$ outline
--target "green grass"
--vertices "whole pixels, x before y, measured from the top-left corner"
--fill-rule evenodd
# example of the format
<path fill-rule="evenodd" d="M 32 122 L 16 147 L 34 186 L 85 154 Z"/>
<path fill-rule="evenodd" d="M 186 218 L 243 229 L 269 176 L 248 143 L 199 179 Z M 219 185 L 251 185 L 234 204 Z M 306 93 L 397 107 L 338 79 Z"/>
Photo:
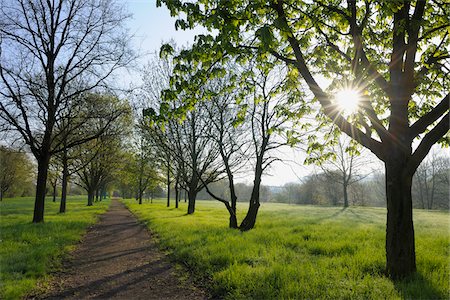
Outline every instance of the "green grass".
<path fill-rule="evenodd" d="M 163 200 L 139 205 L 134 200 L 125 200 L 126 205 L 158 235 L 162 246 L 167 249 L 175 260 L 188 266 L 198 278 L 209 279 L 209 288 L 213 296 L 229 299 L 394 299 L 402 298 L 423 299 L 449 299 L 449 213 L 443 212 L 414 211 L 416 239 L 416 248 L 418 273 L 411 279 L 400 282 L 393 282 L 384 275 L 385 261 L 385 230 L 386 210 L 381 208 L 350 208 L 346 210 L 331 207 L 293 206 L 282 204 L 262 204 L 255 229 L 244 233 L 228 229 L 227 211 L 219 202 L 198 201 L 195 215 L 185 215 L 186 210 L 184 202 L 180 209 L 166 208 Z M 247 205 L 239 205 L 241 221 Z"/>
<path fill-rule="evenodd" d="M 34 198 L 16 198 L 4 199 L 0 204 L 0 299 L 20 299 L 35 288 L 39 280 L 44 282 L 49 272 L 56 270 L 61 266 L 61 260 L 74 246 L 79 240 L 89 225 L 95 222 L 96 216 L 106 210 L 110 202 L 105 200 L 90 207 L 86 207 L 87 197 L 69 197 L 67 203 L 67 209 L 65 214 L 59 214 L 59 202 L 53 203 L 50 199 L 46 199 L 45 216 L 45 222 L 40 224 L 31 223 L 34 205 Z"/>

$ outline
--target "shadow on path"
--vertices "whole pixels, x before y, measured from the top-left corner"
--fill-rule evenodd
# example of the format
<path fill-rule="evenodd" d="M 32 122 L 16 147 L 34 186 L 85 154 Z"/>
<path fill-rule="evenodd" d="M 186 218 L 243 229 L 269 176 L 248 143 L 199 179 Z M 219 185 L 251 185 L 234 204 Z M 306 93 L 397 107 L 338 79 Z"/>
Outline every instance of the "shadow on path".
<path fill-rule="evenodd" d="M 171 264 L 166 256 L 158 248 L 150 233 L 144 225 L 139 223 L 123 204 L 114 199 L 110 208 L 88 232 L 79 246 L 72 255 L 73 257 L 64 272 L 56 274 L 54 284 L 47 294 L 38 296 L 39 299 L 207 299 L 206 293 L 193 286 L 192 281 L 181 282 L 179 273 Z"/>

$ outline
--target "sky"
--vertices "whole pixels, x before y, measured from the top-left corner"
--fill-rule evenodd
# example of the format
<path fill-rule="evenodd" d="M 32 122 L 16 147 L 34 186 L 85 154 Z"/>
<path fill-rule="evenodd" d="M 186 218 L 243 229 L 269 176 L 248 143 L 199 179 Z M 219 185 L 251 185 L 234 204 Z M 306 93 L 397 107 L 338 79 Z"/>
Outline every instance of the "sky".
<path fill-rule="evenodd" d="M 126 0 L 125 2 L 129 12 L 132 16 L 128 23 L 129 31 L 135 35 L 135 48 L 143 53 L 150 53 L 159 52 L 160 45 L 173 39 L 177 45 L 185 46 L 193 43 L 195 34 L 203 33 L 202 29 L 198 29 L 190 31 L 176 31 L 174 25 L 176 18 L 171 17 L 169 10 L 164 6 L 156 8 L 156 0 Z M 304 166 L 305 154 L 300 151 L 287 147 L 276 154 L 284 162 L 275 162 L 263 177 L 262 182 L 264 185 L 279 186 L 289 182 L 299 182 L 302 178 L 310 173 L 314 170 L 314 166 Z M 250 184 L 253 180 L 251 174 L 248 176 L 241 177 L 239 180 Z M 141 58 L 142 63 L 145 63 L 145 58 Z"/>

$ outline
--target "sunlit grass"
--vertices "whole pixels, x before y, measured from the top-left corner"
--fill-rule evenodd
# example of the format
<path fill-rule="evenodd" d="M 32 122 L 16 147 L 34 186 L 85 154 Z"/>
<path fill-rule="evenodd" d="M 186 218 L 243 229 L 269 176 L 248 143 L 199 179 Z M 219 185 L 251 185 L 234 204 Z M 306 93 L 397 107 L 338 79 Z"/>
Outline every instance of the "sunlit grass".
<path fill-rule="evenodd" d="M 176 261 L 186 265 L 199 277 L 211 280 L 209 287 L 214 297 L 224 297 L 230 299 L 343 299 L 394 299 L 399 298 L 432 299 L 449 297 L 449 213 L 443 212 L 415 211 L 415 219 L 418 275 L 407 281 L 394 283 L 384 275 L 385 259 L 385 230 L 386 210 L 379 208 L 349 208 L 345 210 L 331 207 L 296 206 L 282 204 L 263 204 L 254 230 L 243 233 L 227 228 L 228 220 L 226 210 L 220 203 L 198 200 L 195 215 L 185 215 L 186 210 L 184 202 L 179 209 L 166 208 L 163 201 L 138 205 L 134 200 L 124 201 L 138 217 L 147 223 L 150 228 L 158 234 L 162 246 L 168 250 Z M 239 205 L 240 221 L 247 206 Z"/>
<path fill-rule="evenodd" d="M 52 203 L 51 199 L 46 199 L 45 216 L 45 222 L 41 224 L 32 224 L 34 198 L 24 198 L 4 199 L 0 204 L 0 230 L 1 234 L 0 259 L 0 299 L 20 299 L 34 288 L 39 280 L 43 279 L 49 272 L 59 268 L 63 257 L 78 242 L 88 226 L 95 222 L 97 215 L 105 211 L 110 202 L 104 201 L 95 204 L 91 207 L 87 207 L 87 197 L 70 197 L 67 202 L 67 213 L 59 214 L 59 202 Z"/>

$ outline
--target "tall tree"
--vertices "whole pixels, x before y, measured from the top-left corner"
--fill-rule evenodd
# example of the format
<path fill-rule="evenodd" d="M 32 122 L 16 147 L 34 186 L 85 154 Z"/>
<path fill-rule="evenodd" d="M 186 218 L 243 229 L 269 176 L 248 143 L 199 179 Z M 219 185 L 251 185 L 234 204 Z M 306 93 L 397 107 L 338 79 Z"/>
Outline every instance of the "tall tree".
<path fill-rule="evenodd" d="M 237 201 L 237 196 L 235 186 L 235 176 L 238 171 L 245 167 L 248 157 L 249 139 L 246 137 L 249 132 L 248 124 L 242 117 L 242 112 L 239 105 L 237 89 L 233 87 L 232 82 L 226 77 L 210 84 L 211 92 L 211 96 L 201 104 L 207 113 L 207 117 L 211 120 L 212 124 L 211 132 L 209 132 L 209 137 L 215 144 L 219 151 L 221 159 L 223 163 L 229 190 L 229 201 L 212 192 L 210 188 L 206 185 L 205 187 L 210 196 L 224 204 L 229 212 L 229 228 L 239 228 L 236 211 Z M 236 70 L 229 70 L 230 75 Z M 229 68 L 234 68 L 230 64 Z"/>
<path fill-rule="evenodd" d="M 181 53 L 180 61 L 201 60 L 205 70 L 211 70 L 215 63 L 231 55 L 244 59 L 247 54 L 257 53 L 263 61 L 269 54 L 287 64 L 302 83 L 306 84 L 320 105 L 324 115 L 342 131 L 375 154 L 385 165 L 387 212 L 386 249 L 386 271 L 394 279 L 406 277 L 416 271 L 416 264 L 411 189 L 413 174 L 432 146 L 447 134 L 449 126 L 449 65 L 449 43 L 450 3 L 436 0 L 373 1 L 369 0 L 325 1 L 319 0 L 307 1 L 274 0 L 245 2 L 205 0 L 198 2 L 160 0 L 157 4 L 165 3 L 173 15 L 178 15 L 177 26 L 182 29 L 201 25 L 217 34 L 198 36 L 192 50 Z M 319 82 L 320 75 L 346 84 L 341 89 L 350 88 L 364 96 L 358 111 L 347 116 L 335 100 L 336 86 L 328 91 Z M 205 71 L 198 75 L 205 77 Z M 179 69 L 186 63 L 181 63 Z"/>
<path fill-rule="evenodd" d="M 42 222 L 44 218 L 44 206 L 48 167 L 51 155 L 64 150 L 54 147 L 55 133 L 55 126 L 64 115 L 64 111 L 78 95 L 102 86 L 113 72 L 119 68 L 127 65 L 133 57 L 128 47 L 128 36 L 123 26 L 128 16 L 124 14 L 121 6 L 113 0 L 105 1 L 101 0 L 85 1 L 65 0 L 51 1 L 37 0 L 12 0 L 2 2 L 0 9 L 2 16 L 2 25 L 0 29 L 0 118 L 18 132 L 29 147 L 38 162 L 38 171 L 33 222 Z"/>

